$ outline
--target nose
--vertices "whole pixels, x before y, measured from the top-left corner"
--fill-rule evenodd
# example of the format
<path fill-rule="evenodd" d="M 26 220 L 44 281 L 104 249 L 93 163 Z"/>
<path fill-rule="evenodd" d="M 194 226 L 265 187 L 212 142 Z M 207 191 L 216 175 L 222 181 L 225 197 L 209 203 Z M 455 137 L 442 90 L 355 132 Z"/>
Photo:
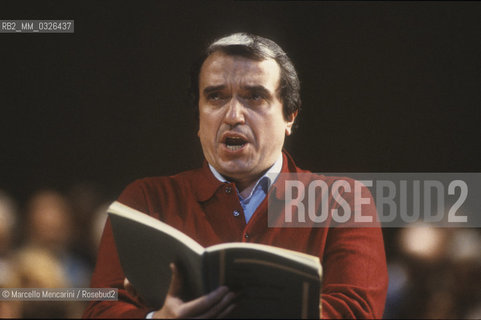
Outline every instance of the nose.
<path fill-rule="evenodd" d="M 233 127 L 240 124 L 244 124 L 245 122 L 244 107 L 240 101 L 235 97 L 231 97 L 233 98 L 229 101 L 225 115 L 224 122 L 232 127 Z"/>

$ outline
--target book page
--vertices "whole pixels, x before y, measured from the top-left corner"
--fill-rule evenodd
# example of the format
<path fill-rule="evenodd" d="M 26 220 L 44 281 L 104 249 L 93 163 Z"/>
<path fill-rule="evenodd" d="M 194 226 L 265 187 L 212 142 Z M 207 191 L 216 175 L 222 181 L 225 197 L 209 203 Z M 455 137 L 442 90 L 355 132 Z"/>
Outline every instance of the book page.
<path fill-rule="evenodd" d="M 234 318 L 304 318 L 319 317 L 319 313 L 321 278 L 321 267 L 318 258 L 308 259 L 304 255 L 300 258 L 297 254 L 292 254 L 287 250 L 271 251 L 274 247 L 264 245 L 250 244 L 240 245 L 234 243 L 227 245 L 217 245 L 206 249 L 207 268 L 211 273 L 209 279 L 212 288 L 225 284 L 231 290 L 239 294 L 236 308 L 230 316 Z"/>

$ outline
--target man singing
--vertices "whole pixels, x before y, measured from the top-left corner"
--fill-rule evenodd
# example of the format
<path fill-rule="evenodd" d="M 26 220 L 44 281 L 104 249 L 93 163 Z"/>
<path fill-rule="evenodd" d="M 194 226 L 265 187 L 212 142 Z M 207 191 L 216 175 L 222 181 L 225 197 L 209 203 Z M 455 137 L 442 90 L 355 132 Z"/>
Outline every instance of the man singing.
<path fill-rule="evenodd" d="M 223 242 L 252 242 L 276 246 L 318 256 L 323 266 L 322 294 L 319 298 L 322 306 L 321 318 L 382 318 L 387 285 L 387 272 L 381 228 L 269 228 L 267 222 L 267 193 L 279 173 L 308 172 L 298 168 L 289 154 L 283 148 L 285 137 L 290 135 L 301 105 L 299 81 L 294 66 L 284 51 L 273 41 L 259 36 L 243 33 L 237 33 L 219 39 L 208 46 L 192 76 L 192 87 L 199 124 L 198 134 L 205 159 L 203 167 L 168 177 L 155 177 L 138 180 L 127 187 L 120 196 L 118 201 L 163 221 L 185 233 L 205 247 Z M 235 305 L 235 294 L 223 286 L 194 300 L 184 302 L 181 298 L 181 275 L 174 265 L 170 288 L 164 303 L 158 311 L 151 309 L 124 287 L 129 285 L 120 266 L 109 220 L 107 221 L 99 249 L 97 264 L 91 282 L 92 287 L 110 287 L 119 289 L 119 301 L 94 301 L 85 309 L 84 317 L 169 318 L 203 317 L 207 318 L 226 317 Z"/>

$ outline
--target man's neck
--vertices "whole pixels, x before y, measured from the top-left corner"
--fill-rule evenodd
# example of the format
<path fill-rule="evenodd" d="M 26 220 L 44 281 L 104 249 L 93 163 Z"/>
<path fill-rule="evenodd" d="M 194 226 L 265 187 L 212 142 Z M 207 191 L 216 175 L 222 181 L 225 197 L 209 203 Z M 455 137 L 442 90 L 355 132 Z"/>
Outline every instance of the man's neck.
<path fill-rule="evenodd" d="M 281 172 L 283 159 L 282 152 L 276 162 L 268 168 L 263 171 L 257 175 L 253 178 L 245 179 L 237 179 L 229 177 L 230 176 L 223 175 L 217 171 L 214 167 L 209 164 L 210 170 L 219 181 L 226 182 L 231 182 L 235 183 L 237 189 L 241 197 L 245 198 L 249 196 L 259 180 L 263 176 L 269 171 L 272 171 L 272 173 L 277 173 Z M 274 177 L 277 178 L 277 176 Z"/>
<path fill-rule="evenodd" d="M 253 179 L 246 181 L 232 180 L 230 180 L 234 182 L 238 190 L 239 190 L 239 194 L 244 198 L 248 197 L 255 186 L 257 182 L 268 170 L 269 169 L 266 169 Z"/>

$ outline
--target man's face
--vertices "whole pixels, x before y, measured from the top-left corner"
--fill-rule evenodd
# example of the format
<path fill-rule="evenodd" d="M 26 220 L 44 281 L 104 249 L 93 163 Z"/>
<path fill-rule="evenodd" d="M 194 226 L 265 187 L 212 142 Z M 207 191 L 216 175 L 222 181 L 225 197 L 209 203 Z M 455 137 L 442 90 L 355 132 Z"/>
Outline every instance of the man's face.
<path fill-rule="evenodd" d="M 286 136 L 290 134 L 295 115 L 288 120 L 284 119 L 282 103 L 279 98 L 277 92 L 280 80 L 280 69 L 276 61 L 272 59 L 257 61 L 238 56 L 229 56 L 218 51 L 209 56 L 203 64 L 199 77 L 199 114 L 200 124 L 198 133 L 206 160 L 221 174 L 241 182 L 251 182 L 256 179 L 278 159 Z"/>

